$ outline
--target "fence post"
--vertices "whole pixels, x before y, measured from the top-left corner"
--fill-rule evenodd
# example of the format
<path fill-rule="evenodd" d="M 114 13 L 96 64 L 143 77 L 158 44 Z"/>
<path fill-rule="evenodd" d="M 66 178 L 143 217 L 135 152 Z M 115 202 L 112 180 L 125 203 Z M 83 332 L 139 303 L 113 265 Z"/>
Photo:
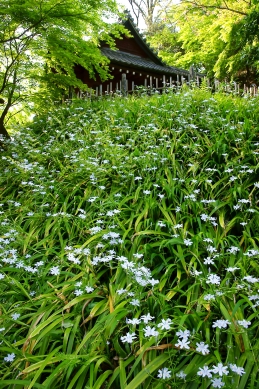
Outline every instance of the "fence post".
<path fill-rule="evenodd" d="M 127 84 L 126 73 L 122 73 L 121 86 L 121 91 L 123 96 L 126 96 L 127 88 Z"/>

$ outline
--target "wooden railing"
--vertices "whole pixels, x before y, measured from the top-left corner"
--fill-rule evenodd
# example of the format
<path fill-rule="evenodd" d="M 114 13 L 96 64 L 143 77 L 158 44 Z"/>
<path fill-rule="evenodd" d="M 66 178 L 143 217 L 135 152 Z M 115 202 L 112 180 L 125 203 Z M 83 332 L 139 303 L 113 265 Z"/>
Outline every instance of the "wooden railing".
<path fill-rule="evenodd" d="M 147 95 L 170 93 L 174 93 L 188 87 L 192 89 L 198 87 L 202 89 L 210 90 L 214 93 L 219 92 L 247 97 L 251 97 L 258 96 L 259 91 L 258 86 L 254 84 L 249 86 L 245 84 L 242 84 L 234 82 L 221 82 L 217 80 L 211 80 L 204 78 L 203 82 L 181 80 L 181 82 L 176 82 L 166 83 L 165 86 L 156 88 L 157 87 L 143 86 L 138 87 L 136 86 L 131 90 L 127 90 L 127 88 L 107 91 L 103 92 L 101 87 L 101 94 L 99 88 L 95 90 L 90 89 L 86 92 L 82 92 L 78 93 L 75 97 L 82 99 L 92 99 L 110 97 L 134 95 L 138 96 Z M 73 100 L 71 98 L 66 100 L 67 101 Z"/>

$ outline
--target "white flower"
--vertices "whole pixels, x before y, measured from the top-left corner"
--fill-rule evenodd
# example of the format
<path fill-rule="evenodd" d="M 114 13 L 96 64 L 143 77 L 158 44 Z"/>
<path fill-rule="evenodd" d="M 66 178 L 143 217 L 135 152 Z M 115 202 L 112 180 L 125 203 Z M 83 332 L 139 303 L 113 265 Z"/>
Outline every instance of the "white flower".
<path fill-rule="evenodd" d="M 180 331 L 176 332 L 176 334 L 179 338 L 186 339 L 190 336 L 190 332 L 191 331 L 187 330 L 182 331 L 184 330 L 178 330 Z"/>
<path fill-rule="evenodd" d="M 207 367 L 209 366 L 204 366 L 203 368 L 199 368 L 199 372 L 198 370 L 197 375 L 201 376 L 202 377 L 206 377 L 210 378 L 212 377 L 211 370 Z"/>
<path fill-rule="evenodd" d="M 76 296 L 79 296 L 83 294 L 83 291 L 79 289 L 77 290 L 75 290 L 74 293 Z"/>
<path fill-rule="evenodd" d="M 160 333 L 153 328 L 149 326 L 148 326 L 143 329 L 144 331 L 144 335 L 145 337 L 154 336 L 158 336 L 159 334 Z"/>
<path fill-rule="evenodd" d="M 251 276 L 249 275 L 242 278 L 248 282 L 253 283 L 259 282 L 259 279 Z"/>
<path fill-rule="evenodd" d="M 117 292 L 118 295 L 120 295 L 128 291 L 125 289 L 118 289 Z"/>
<path fill-rule="evenodd" d="M 208 294 L 204 296 L 204 300 L 206 301 L 210 301 L 215 299 L 215 295 L 209 294 Z"/>
<path fill-rule="evenodd" d="M 184 244 L 187 246 L 191 246 L 193 244 L 191 240 L 189 239 L 184 239 Z"/>
<path fill-rule="evenodd" d="M 190 349 L 189 345 L 190 341 L 189 341 L 185 338 L 181 339 L 183 340 L 178 339 L 178 343 L 176 344 L 175 345 L 175 346 L 180 348 L 181 349 Z"/>
<path fill-rule="evenodd" d="M 161 221 L 158 221 L 157 224 L 159 227 L 166 227 L 166 224 Z"/>
<path fill-rule="evenodd" d="M 223 383 L 221 378 L 215 378 L 211 380 L 212 384 L 212 387 L 216 388 L 220 388 L 224 386 L 225 384 Z"/>
<path fill-rule="evenodd" d="M 245 371 L 243 367 L 239 367 L 235 364 L 230 364 L 229 366 L 232 371 L 241 376 L 246 373 L 245 372 Z"/>
<path fill-rule="evenodd" d="M 129 331 L 126 335 L 121 337 L 121 340 L 124 344 L 125 342 L 130 343 L 131 343 L 135 340 L 133 339 L 136 339 L 136 336 L 134 332 L 133 333 L 129 333 Z"/>
<path fill-rule="evenodd" d="M 144 323 L 147 324 L 148 322 L 153 320 L 155 318 L 151 316 L 149 312 L 148 314 L 141 316 L 141 321 L 142 319 Z"/>
<path fill-rule="evenodd" d="M 164 367 L 166 368 L 163 368 L 159 370 L 158 369 L 158 373 L 157 377 L 163 379 L 171 378 L 171 372 L 168 368 Z"/>
<path fill-rule="evenodd" d="M 207 283 L 209 284 L 220 285 L 220 277 L 215 274 L 210 274 L 208 277 L 208 278 L 206 282 Z"/>
<path fill-rule="evenodd" d="M 208 258 L 204 259 L 204 264 L 206 264 L 211 265 L 209 264 L 214 265 L 215 264 L 214 261 L 215 260 L 210 257 L 206 257 Z"/>
<path fill-rule="evenodd" d="M 170 326 L 172 322 L 172 320 L 170 319 L 162 319 L 161 323 L 158 324 L 158 327 L 162 329 L 163 331 L 163 329 L 168 330 L 170 330 Z"/>
<path fill-rule="evenodd" d="M 207 251 L 211 253 L 218 251 L 216 249 L 216 248 L 210 245 L 207 247 Z"/>
<path fill-rule="evenodd" d="M 214 374 L 219 374 L 220 376 L 227 375 L 229 374 L 228 367 L 223 365 L 222 363 L 218 363 L 218 364 L 213 366 L 212 372 L 216 373 Z"/>
<path fill-rule="evenodd" d="M 12 354 L 8 354 L 5 358 L 4 356 L 4 361 L 9 362 L 13 362 L 15 358 L 15 354 L 14 353 L 10 353 Z"/>
<path fill-rule="evenodd" d="M 90 293 L 94 291 L 94 288 L 89 286 L 86 286 L 85 289 L 87 293 Z"/>
<path fill-rule="evenodd" d="M 89 230 L 91 235 L 93 235 L 101 231 L 102 229 L 102 228 L 98 226 L 94 226 L 96 227 L 93 227 Z"/>
<path fill-rule="evenodd" d="M 55 266 L 50 269 L 50 274 L 55 275 L 59 275 L 60 274 L 60 270 L 58 266 Z"/>
<path fill-rule="evenodd" d="M 182 371 L 180 371 L 180 372 L 176 374 L 176 377 L 184 379 L 186 378 L 187 374 L 186 374 Z"/>
<path fill-rule="evenodd" d="M 131 305 L 136 306 L 140 306 L 140 301 L 137 299 L 133 299 L 130 303 Z"/>
<path fill-rule="evenodd" d="M 225 271 L 234 272 L 236 270 L 240 270 L 240 268 L 236 267 L 230 267 L 225 269 L 227 270 Z"/>
<path fill-rule="evenodd" d="M 241 326 L 245 328 L 248 328 L 251 324 L 251 322 L 246 320 L 237 320 L 237 323 Z"/>
<path fill-rule="evenodd" d="M 205 355 L 209 354 L 209 346 L 203 342 L 199 342 L 201 343 L 196 343 L 196 348 L 197 346 L 196 350 L 197 352 L 201 352 L 204 356 Z"/>
<path fill-rule="evenodd" d="M 227 328 L 227 325 L 232 324 L 227 320 L 218 320 L 214 322 L 212 326 L 214 328 Z"/>
<path fill-rule="evenodd" d="M 5 277 L 5 275 L 1 273 L 0 274 L 0 280 L 4 279 Z"/>
<path fill-rule="evenodd" d="M 127 319 L 126 317 L 126 323 L 129 324 L 135 325 L 140 323 L 141 321 L 142 320 L 135 318 L 131 319 Z"/>
<path fill-rule="evenodd" d="M 88 200 L 88 202 L 92 202 L 91 203 L 95 201 L 98 197 L 90 197 Z"/>
<path fill-rule="evenodd" d="M 13 320 L 17 320 L 21 315 L 19 313 L 15 313 L 11 315 L 11 316 Z"/>

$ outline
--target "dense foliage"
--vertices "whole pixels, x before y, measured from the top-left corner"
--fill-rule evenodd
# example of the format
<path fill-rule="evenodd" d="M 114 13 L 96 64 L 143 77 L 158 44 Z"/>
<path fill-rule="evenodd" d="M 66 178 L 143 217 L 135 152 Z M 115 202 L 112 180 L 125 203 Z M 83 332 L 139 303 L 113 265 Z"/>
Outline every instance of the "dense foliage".
<path fill-rule="evenodd" d="M 18 111 L 30 109 L 36 112 L 49 106 L 51 99 L 61 99 L 61 95 L 68 94 L 69 86 L 83 90 L 88 87 L 75 76 L 74 65 L 80 65 L 88 71 L 93 79 L 98 73 L 102 79 L 107 78 L 108 64 L 107 58 L 102 55 L 98 47 L 100 40 L 106 41 L 112 45 L 113 41 L 110 34 L 118 37 L 123 27 L 117 24 L 111 24 L 111 17 L 117 14 L 116 2 L 112 0 L 102 2 L 95 0 L 88 1 L 76 0 L 10 0 L 7 5 L 6 0 L 0 0 L 0 95 L 1 99 L 0 112 L 0 135 L 8 137 L 8 133 L 5 126 L 6 122 Z"/>
<path fill-rule="evenodd" d="M 0 280 L 0 357 L 1 361 L 0 388 L 119 388 L 124 389 L 145 388 L 258 388 L 259 269 L 258 166 L 259 151 L 258 130 L 258 98 L 248 99 L 187 90 L 183 92 L 139 98 L 119 98 L 94 102 L 75 101 L 71 106 L 52 107 L 47 117 L 37 117 L 32 125 L 21 129 L 9 143 L 8 151 L 1 151 L 0 184 Z"/>
<path fill-rule="evenodd" d="M 173 6 L 166 12 L 164 21 L 161 21 L 160 25 L 155 34 L 149 38 L 150 43 L 157 48 L 163 59 L 173 66 L 180 66 L 187 69 L 191 66 L 195 66 L 197 70 L 205 72 L 210 77 L 215 77 L 221 79 L 233 79 L 250 83 L 257 83 L 259 72 L 259 59 L 258 28 L 259 10 L 257 1 L 235 0 L 224 1 L 220 0 L 184 0 Z"/>

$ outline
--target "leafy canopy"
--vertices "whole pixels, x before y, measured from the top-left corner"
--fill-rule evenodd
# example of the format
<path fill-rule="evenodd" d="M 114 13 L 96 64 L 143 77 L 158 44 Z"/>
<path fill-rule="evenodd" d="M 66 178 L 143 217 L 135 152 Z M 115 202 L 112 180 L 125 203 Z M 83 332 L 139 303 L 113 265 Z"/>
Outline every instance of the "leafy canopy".
<path fill-rule="evenodd" d="M 185 67 L 195 66 L 199 70 L 203 70 L 210 76 L 214 76 L 220 79 L 229 78 L 233 78 L 243 80 L 250 82 L 256 81 L 259 69 L 258 62 L 259 58 L 258 33 L 259 8 L 255 1 L 237 0 L 226 1 L 216 0 L 196 0 L 190 1 L 186 0 L 177 5 L 173 6 L 167 16 L 165 28 L 160 30 L 157 35 L 151 38 L 150 42 L 157 47 L 162 57 L 171 65 Z"/>
<path fill-rule="evenodd" d="M 57 97 L 71 85 L 85 90 L 86 86 L 74 75 L 74 66 L 78 64 L 87 69 L 92 77 L 98 72 L 102 80 L 108 76 L 107 59 L 103 56 L 98 48 L 100 40 L 108 41 L 112 46 L 111 34 L 118 37 L 122 27 L 117 24 L 112 24 L 108 21 L 117 14 L 117 8 L 114 0 L 101 1 L 97 0 L 84 1 L 80 0 L 10 0 L 7 5 L 5 0 L 0 0 L 0 94 L 5 103 L 2 107 L 2 113 L 0 117 L 0 134 L 7 135 L 4 127 L 4 123 L 10 114 L 10 109 L 14 112 L 21 108 L 21 104 L 29 106 L 38 106 L 53 96 Z"/>

